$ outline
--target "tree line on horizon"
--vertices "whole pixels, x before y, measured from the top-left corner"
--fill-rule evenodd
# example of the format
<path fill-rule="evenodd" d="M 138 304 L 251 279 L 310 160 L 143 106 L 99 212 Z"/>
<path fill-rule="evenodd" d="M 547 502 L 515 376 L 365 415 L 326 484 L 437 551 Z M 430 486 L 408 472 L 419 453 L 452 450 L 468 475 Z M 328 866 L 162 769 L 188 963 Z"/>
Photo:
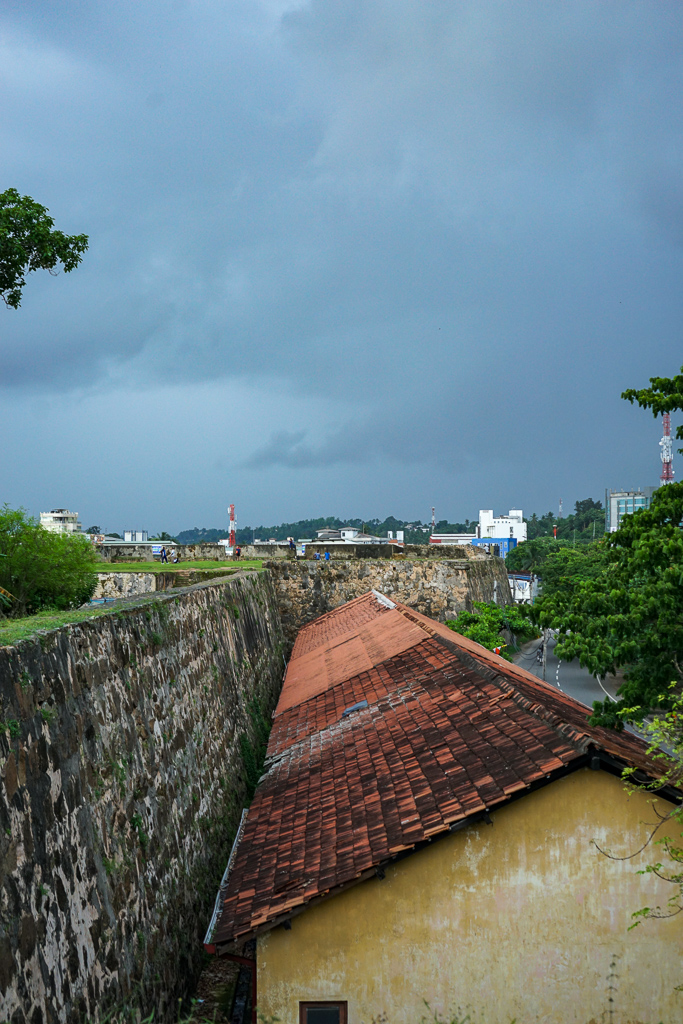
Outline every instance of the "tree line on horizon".
<path fill-rule="evenodd" d="M 352 526 L 376 536 L 386 536 L 390 530 L 395 536 L 397 530 L 404 530 L 406 543 L 417 544 L 428 543 L 431 523 L 418 520 L 403 520 L 390 516 L 384 519 L 339 518 L 331 516 L 307 519 L 275 525 L 238 528 L 236 532 L 237 543 L 243 546 L 252 543 L 253 539 L 283 541 L 290 537 L 315 540 L 316 531 L 327 528 L 338 529 L 344 526 Z M 588 498 L 575 502 L 575 512 L 559 520 L 551 511 L 539 517 L 536 513 L 525 519 L 528 527 L 528 540 L 553 536 L 553 527 L 558 526 L 558 538 L 572 540 L 576 534 L 577 542 L 586 543 L 603 535 L 605 523 L 605 513 L 601 502 Z M 181 544 L 213 543 L 228 536 L 229 526 L 220 529 L 195 527 L 178 533 L 175 538 Z M 436 523 L 436 533 L 474 533 L 478 519 L 467 519 L 463 522 L 450 522 L 442 519 Z"/>

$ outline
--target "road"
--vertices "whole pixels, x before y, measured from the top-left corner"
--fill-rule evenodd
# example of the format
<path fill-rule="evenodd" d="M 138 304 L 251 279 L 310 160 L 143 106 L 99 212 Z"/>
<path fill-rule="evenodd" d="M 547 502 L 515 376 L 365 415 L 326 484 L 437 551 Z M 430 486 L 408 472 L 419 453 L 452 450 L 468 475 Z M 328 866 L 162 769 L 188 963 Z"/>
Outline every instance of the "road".
<path fill-rule="evenodd" d="M 549 640 L 546 662 L 546 681 L 583 703 L 590 708 L 595 700 L 605 700 L 606 695 L 615 697 L 619 682 L 615 680 L 608 680 L 601 683 L 596 680 L 587 669 L 582 668 L 577 659 L 566 663 L 555 656 L 555 646 L 558 641 L 554 637 Z M 524 646 L 518 655 L 514 657 L 514 662 L 538 677 L 543 679 L 543 665 L 537 661 L 537 653 L 542 643 L 540 639 Z"/>

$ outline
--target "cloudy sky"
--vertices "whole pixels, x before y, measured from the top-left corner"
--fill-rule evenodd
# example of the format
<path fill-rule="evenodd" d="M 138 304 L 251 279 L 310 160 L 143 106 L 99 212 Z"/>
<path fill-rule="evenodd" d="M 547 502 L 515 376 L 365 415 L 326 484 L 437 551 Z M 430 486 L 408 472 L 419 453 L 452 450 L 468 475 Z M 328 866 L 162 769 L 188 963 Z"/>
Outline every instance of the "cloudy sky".
<path fill-rule="evenodd" d="M 60 0 L 4 0 L 0 14 L 0 190 L 11 186 L 48 206 L 60 229 L 91 236 L 84 264 L 69 276 L 32 275 L 19 311 L 0 308 L 0 379 L 3 433 L 0 499 L 36 512 L 61 505 L 78 511 L 85 525 L 175 530 L 225 524 L 227 502 L 235 501 L 240 524 L 271 523 L 321 515 L 417 518 L 465 519 L 482 507 L 543 512 L 613 487 L 655 484 L 660 424 L 618 398 L 622 390 L 677 371 L 683 361 L 683 6 L 676 0 L 514 0 Z"/>

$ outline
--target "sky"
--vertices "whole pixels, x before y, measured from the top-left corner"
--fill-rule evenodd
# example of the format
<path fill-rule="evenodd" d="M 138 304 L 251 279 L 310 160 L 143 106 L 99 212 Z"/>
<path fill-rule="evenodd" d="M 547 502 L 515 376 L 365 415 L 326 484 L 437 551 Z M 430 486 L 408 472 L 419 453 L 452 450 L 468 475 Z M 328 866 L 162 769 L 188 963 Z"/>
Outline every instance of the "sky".
<path fill-rule="evenodd" d="M 31 274 L 19 311 L 0 307 L 1 501 L 37 513 L 62 506 L 79 512 L 84 528 L 169 530 L 224 526 L 230 501 L 243 527 L 329 515 L 430 520 L 475 518 L 479 507 L 542 513 L 612 488 L 657 484 L 661 422 L 619 398 L 622 391 L 677 372 L 683 360 L 683 6 L 676 0 L 570 0 L 333 0 L 4 0 L 0 13 L 0 189 L 13 187 L 48 207 L 59 229 L 91 238 L 82 266 L 68 275 Z"/>

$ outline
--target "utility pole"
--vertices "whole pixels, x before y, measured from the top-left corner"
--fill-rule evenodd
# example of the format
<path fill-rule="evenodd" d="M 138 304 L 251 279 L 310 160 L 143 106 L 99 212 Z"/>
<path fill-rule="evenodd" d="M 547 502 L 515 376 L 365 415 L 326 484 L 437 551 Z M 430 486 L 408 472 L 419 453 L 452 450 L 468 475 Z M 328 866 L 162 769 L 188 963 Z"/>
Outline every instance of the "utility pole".
<path fill-rule="evenodd" d="M 543 662 L 542 660 L 543 670 L 542 677 L 545 682 L 546 680 L 547 651 L 548 637 L 548 630 L 544 628 L 543 633 Z"/>

